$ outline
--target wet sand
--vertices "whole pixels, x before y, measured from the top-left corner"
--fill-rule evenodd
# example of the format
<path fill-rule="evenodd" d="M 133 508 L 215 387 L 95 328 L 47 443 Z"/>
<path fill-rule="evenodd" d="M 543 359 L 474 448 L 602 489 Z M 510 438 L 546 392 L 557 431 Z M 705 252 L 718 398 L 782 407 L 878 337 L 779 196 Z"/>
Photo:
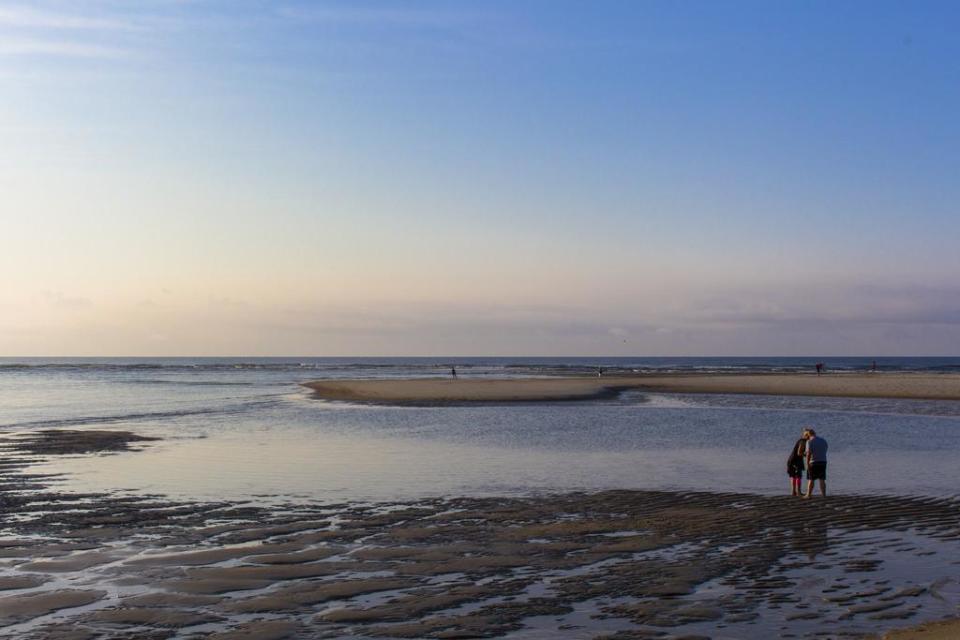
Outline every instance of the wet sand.
<path fill-rule="evenodd" d="M 707 492 L 612 491 L 517 498 L 449 498 L 385 504 L 252 504 L 172 501 L 162 497 L 55 492 L 56 479 L 29 474 L 33 437 L 9 437 L 4 441 L 0 509 L 5 528 L 0 539 L 0 635 L 38 640 L 102 638 L 332 638 L 339 637 L 426 638 L 509 637 L 534 630 L 542 637 L 602 640 L 725 636 L 752 638 L 874 637 L 906 624 L 950 615 L 960 598 L 955 579 L 960 545 L 960 502 L 952 499 L 884 496 L 839 496 L 803 502 L 789 497 Z M 66 450 L 112 452 L 127 442 L 140 442 L 133 433 L 64 431 Z M 952 636 L 893 635 L 898 640 Z"/>
<path fill-rule="evenodd" d="M 819 376 L 814 374 L 712 375 L 648 375 L 605 377 L 570 377 L 505 379 L 435 378 L 385 380 L 320 380 L 304 383 L 320 399 L 344 401 L 398 404 L 430 404 L 488 402 L 524 402 L 585 400 L 613 397 L 625 390 L 685 393 L 717 393 L 931 399 L 960 399 L 960 374 L 860 374 L 838 373 Z"/>

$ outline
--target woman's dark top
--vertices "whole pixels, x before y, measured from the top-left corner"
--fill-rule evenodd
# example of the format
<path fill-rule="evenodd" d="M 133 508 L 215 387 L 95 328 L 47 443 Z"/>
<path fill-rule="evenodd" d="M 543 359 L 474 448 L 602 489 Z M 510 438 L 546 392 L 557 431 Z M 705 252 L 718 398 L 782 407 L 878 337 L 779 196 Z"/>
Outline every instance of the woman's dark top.
<path fill-rule="evenodd" d="M 787 464 L 787 472 L 790 477 L 802 477 L 804 469 L 804 460 L 806 452 L 806 441 L 802 438 L 796 442 L 788 459 Z"/>

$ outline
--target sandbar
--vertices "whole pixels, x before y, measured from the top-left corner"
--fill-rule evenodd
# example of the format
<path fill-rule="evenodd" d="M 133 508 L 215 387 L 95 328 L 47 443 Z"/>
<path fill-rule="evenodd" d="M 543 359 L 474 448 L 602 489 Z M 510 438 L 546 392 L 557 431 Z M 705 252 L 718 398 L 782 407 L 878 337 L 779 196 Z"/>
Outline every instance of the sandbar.
<path fill-rule="evenodd" d="M 726 374 L 648 375 L 601 377 L 572 377 L 496 379 L 444 378 L 337 380 L 318 380 L 304 383 L 319 398 L 327 400 L 395 404 L 433 404 L 487 402 L 525 402 L 586 400 L 614 397 L 623 391 L 632 389 L 656 392 L 824 396 L 960 400 L 960 374 L 879 373 L 839 373 L 823 375 L 793 373 L 789 374 Z"/>

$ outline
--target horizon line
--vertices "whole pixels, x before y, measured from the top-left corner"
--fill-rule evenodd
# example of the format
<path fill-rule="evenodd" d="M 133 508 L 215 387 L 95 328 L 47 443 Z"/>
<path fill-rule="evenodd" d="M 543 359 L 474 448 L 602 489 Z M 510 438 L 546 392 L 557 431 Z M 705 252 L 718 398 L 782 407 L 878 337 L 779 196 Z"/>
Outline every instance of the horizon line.
<path fill-rule="evenodd" d="M 355 358 L 378 359 L 413 358 L 431 359 L 452 358 L 478 359 L 483 358 L 528 358 L 535 359 L 582 358 L 635 359 L 650 358 L 711 358 L 722 359 L 765 358 L 852 358 L 875 359 L 910 358 L 933 358 L 960 359 L 960 355 L 926 355 L 922 354 L 902 355 L 844 355 L 840 354 L 796 355 L 669 355 L 532 355 L 404 355 L 309 355 L 300 354 L 296 355 L 0 355 L 0 359 L 48 359 L 61 358 L 86 359 L 101 358 L 128 359 L 150 359 L 221 358 L 281 358 L 285 359 L 308 358 Z"/>

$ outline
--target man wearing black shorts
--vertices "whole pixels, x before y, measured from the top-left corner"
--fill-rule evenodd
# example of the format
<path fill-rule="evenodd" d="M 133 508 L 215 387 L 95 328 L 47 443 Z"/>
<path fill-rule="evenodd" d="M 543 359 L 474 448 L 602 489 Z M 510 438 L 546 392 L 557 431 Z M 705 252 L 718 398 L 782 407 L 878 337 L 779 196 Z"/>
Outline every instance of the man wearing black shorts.
<path fill-rule="evenodd" d="M 828 445 L 825 439 L 816 435 L 816 432 L 812 429 L 807 429 L 808 436 L 806 449 L 807 465 L 807 476 L 808 480 L 805 498 L 811 498 L 813 494 L 814 481 L 819 480 L 821 494 L 826 498 L 826 479 L 827 453 Z"/>

